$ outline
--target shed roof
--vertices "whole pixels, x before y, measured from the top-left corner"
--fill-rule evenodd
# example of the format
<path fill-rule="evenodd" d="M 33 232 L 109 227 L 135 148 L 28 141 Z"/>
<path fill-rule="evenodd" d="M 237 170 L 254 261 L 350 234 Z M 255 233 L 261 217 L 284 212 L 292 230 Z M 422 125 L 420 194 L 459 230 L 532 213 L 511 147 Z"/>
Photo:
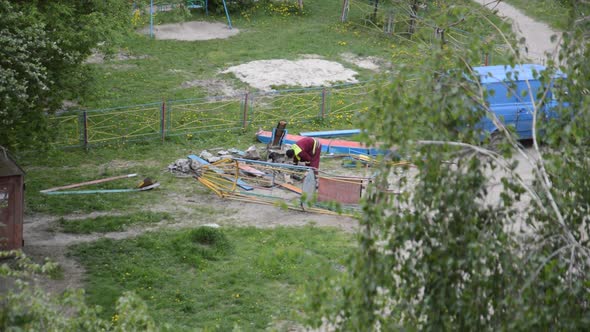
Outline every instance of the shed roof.
<path fill-rule="evenodd" d="M 538 64 L 523 64 L 513 67 L 505 65 L 474 67 L 473 70 L 479 74 L 482 83 L 490 83 L 508 81 L 515 81 L 534 80 L 536 75 L 547 69 L 546 67 Z M 507 73 L 511 73 L 509 78 Z"/>
<path fill-rule="evenodd" d="M 8 152 L 4 148 L 0 147 L 0 177 L 4 177 L 18 175 L 23 175 L 26 173 L 18 165 Z"/>

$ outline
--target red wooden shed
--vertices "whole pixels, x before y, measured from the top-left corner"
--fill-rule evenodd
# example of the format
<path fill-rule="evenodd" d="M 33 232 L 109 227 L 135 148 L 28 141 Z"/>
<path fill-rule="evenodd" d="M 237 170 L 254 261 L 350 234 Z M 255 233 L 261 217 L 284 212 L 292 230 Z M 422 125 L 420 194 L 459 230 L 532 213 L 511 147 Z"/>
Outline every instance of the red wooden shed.
<path fill-rule="evenodd" d="M 24 189 L 24 172 L 16 163 L 4 148 L 0 147 L 0 250 L 7 250 L 20 249 L 24 245 L 23 234 Z"/>

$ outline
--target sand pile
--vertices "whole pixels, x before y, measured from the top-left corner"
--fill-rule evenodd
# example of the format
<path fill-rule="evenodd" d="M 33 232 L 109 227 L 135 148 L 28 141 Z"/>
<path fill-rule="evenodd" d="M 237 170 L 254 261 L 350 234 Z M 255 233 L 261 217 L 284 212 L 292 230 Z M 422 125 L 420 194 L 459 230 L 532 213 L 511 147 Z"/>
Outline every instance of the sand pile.
<path fill-rule="evenodd" d="M 233 73 L 237 78 L 255 88 L 266 91 L 272 90 L 276 86 L 301 86 L 305 87 L 330 85 L 334 83 L 353 82 L 357 82 L 356 78 L 357 72 L 346 68 L 336 62 L 318 59 L 306 59 L 294 61 L 275 59 L 273 60 L 262 60 L 254 61 L 228 68 L 222 73 Z"/>

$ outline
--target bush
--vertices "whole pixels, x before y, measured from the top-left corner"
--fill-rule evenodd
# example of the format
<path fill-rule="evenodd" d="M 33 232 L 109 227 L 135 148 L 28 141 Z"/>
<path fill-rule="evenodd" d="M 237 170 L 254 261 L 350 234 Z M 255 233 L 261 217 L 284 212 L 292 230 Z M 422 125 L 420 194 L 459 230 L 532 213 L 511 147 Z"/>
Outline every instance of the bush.
<path fill-rule="evenodd" d="M 173 242 L 177 253 L 181 257 L 192 257 L 192 261 L 200 261 L 201 259 L 212 260 L 217 260 L 231 252 L 233 248 L 232 244 L 221 230 L 210 227 L 200 227 L 182 234 Z"/>
<path fill-rule="evenodd" d="M 237 1 L 228 3 L 226 2 L 229 11 L 240 11 L 254 7 L 256 1 L 252 0 L 245 0 L 243 1 Z M 208 0 L 208 10 L 213 13 L 218 14 L 224 14 L 223 0 Z"/>

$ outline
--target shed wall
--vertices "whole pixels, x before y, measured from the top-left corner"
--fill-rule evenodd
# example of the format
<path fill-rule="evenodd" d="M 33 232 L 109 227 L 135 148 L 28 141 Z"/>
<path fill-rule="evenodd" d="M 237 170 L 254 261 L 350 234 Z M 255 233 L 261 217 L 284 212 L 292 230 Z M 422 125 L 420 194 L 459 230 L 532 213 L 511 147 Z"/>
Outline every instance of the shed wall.
<path fill-rule="evenodd" d="M 20 249 L 23 245 L 23 221 L 24 199 L 24 178 L 21 174 L 12 176 L 0 177 L 0 249 L 7 250 Z"/>

